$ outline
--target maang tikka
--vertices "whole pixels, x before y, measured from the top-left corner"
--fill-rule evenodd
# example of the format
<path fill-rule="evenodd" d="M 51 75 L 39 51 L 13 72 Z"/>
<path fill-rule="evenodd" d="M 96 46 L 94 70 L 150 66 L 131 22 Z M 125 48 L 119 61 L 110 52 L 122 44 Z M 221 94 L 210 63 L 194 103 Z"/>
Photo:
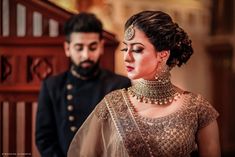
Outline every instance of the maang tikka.
<path fill-rule="evenodd" d="M 131 40 L 134 36 L 135 32 L 133 24 L 131 24 L 126 30 L 124 36 L 125 40 Z"/>

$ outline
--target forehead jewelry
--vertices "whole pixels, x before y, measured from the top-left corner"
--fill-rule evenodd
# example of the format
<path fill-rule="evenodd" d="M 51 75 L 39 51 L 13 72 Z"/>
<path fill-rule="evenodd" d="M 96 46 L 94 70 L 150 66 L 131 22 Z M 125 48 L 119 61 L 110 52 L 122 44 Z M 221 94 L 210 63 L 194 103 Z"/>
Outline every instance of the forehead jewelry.
<path fill-rule="evenodd" d="M 133 24 L 131 25 L 126 29 L 124 37 L 126 40 L 130 40 L 134 37 L 135 31 L 133 27 L 134 27 Z"/>

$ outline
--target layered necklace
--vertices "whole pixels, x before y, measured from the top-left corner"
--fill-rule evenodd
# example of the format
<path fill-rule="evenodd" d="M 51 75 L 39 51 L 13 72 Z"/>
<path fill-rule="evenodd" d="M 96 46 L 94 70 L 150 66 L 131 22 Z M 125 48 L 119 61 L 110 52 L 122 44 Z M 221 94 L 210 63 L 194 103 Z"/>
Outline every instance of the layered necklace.
<path fill-rule="evenodd" d="M 164 105 L 168 104 L 179 98 L 181 94 L 180 89 L 176 87 L 171 83 L 170 78 L 170 73 L 168 72 L 161 76 L 160 76 L 154 80 L 153 81 L 141 79 L 137 81 L 134 85 L 128 88 L 128 93 L 132 96 L 136 98 L 139 102 L 152 103 L 150 104 Z"/>

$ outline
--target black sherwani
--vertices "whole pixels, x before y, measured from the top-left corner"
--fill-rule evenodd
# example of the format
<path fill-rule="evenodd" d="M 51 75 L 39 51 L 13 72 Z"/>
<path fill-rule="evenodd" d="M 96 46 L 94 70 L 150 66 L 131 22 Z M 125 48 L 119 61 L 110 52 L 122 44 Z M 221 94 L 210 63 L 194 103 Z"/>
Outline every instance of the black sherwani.
<path fill-rule="evenodd" d="M 38 108 L 36 120 L 36 143 L 39 150 L 42 156 L 47 157 L 65 157 L 67 153 L 68 148 L 71 141 L 76 132 L 91 112 L 98 103 L 108 93 L 116 89 L 125 88 L 130 86 L 131 84 L 130 80 L 127 78 L 113 73 L 105 70 L 101 70 L 99 74 L 95 78 L 88 80 L 82 80 L 75 77 L 68 71 L 59 75 L 51 77 L 43 81 L 39 97 Z"/>

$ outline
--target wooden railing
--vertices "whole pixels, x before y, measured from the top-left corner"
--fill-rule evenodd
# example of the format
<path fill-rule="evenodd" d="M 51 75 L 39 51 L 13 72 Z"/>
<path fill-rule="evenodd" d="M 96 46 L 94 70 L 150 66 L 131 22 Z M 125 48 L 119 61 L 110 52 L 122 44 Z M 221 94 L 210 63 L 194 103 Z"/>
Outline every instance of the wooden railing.
<path fill-rule="evenodd" d="M 51 4 L 46 1 L 36 0 L 0 0 L 0 86 L 0 154 L 3 156 L 8 156 L 12 155 L 19 156 L 31 156 L 35 157 L 40 156 L 35 145 L 35 119 L 37 107 L 37 99 L 40 88 L 41 81 L 49 76 L 57 74 L 67 69 L 69 64 L 68 58 L 66 59 L 63 48 L 64 37 L 62 28 L 63 24 L 72 14 Z M 112 71 L 114 70 L 114 52 L 118 45 L 118 41 L 116 40 L 114 35 L 108 32 L 104 31 L 105 43 L 105 52 L 101 59 L 101 66 Z"/>
<path fill-rule="evenodd" d="M 37 106 L 36 102 L 27 101 L 23 100 L 25 101 L 2 101 L 0 102 L 1 130 L 1 152 L 2 156 L 35 156 L 33 157 L 39 156 L 39 154 L 36 148 L 35 143 L 34 135 L 35 121 L 35 115 Z"/>
<path fill-rule="evenodd" d="M 1 130 L 0 135 L 1 142 L 0 146 L 2 155 L 13 155 L 38 156 L 37 150 L 35 146 L 34 132 L 35 124 L 35 115 L 37 107 L 37 98 L 40 86 L 40 81 L 50 75 L 58 73 L 64 70 L 68 64 L 65 58 L 62 45 L 63 41 L 63 38 L 52 38 L 48 37 L 34 38 L 25 37 L 27 38 L 6 37 L 8 38 L 2 37 L 4 38 L 0 38 L 0 62 L 1 60 L 0 73 L 1 74 L 0 81 L 0 126 Z"/>

